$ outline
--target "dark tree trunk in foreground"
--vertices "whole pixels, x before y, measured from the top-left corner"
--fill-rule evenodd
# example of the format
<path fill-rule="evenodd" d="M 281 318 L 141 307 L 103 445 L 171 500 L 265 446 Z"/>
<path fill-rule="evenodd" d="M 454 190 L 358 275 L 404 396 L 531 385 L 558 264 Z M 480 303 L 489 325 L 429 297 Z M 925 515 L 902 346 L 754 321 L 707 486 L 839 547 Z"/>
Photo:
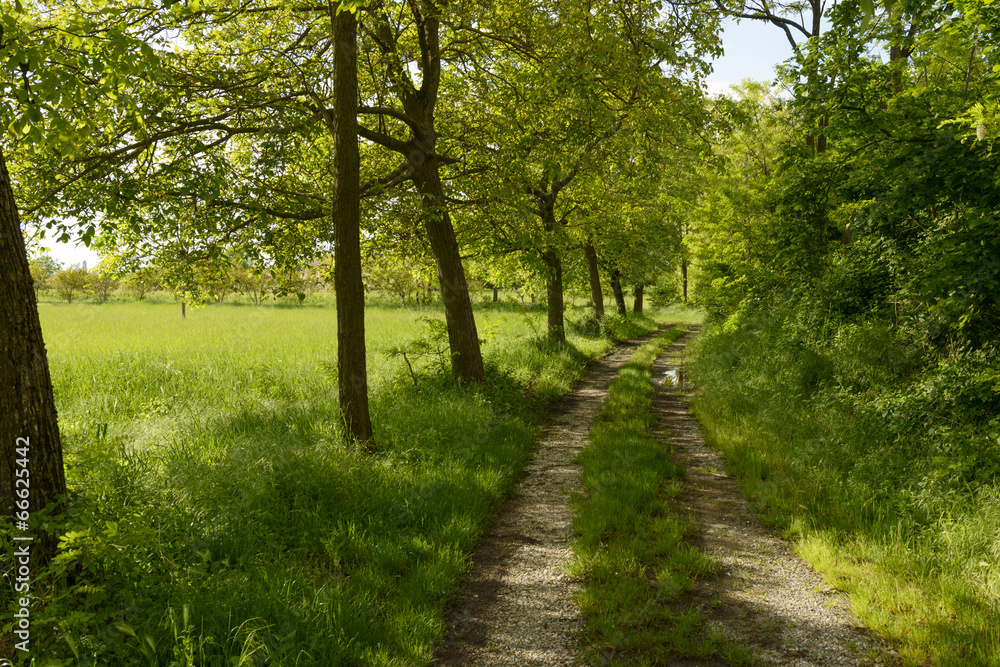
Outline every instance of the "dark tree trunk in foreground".
<path fill-rule="evenodd" d="M 485 379 L 484 366 L 470 297 L 457 241 L 448 211 L 444 204 L 444 194 L 435 158 L 433 162 L 414 166 L 413 180 L 421 196 L 425 229 L 430 243 L 440 284 L 452 356 L 452 370 L 460 384 L 479 383 Z"/>
<path fill-rule="evenodd" d="M 5 521 L 23 511 L 37 512 L 51 503 L 61 503 L 66 491 L 62 452 L 52 386 L 33 287 L 17 209 L 5 161 L 0 151 L 0 511 Z M 32 556 L 46 558 L 55 552 L 56 535 L 36 534 Z M 19 498 L 27 487 L 28 499 Z M 26 461 L 27 474 L 23 472 L 22 461 Z M 15 530 L 15 536 L 25 533 Z"/>
<path fill-rule="evenodd" d="M 620 273 L 618 269 L 616 268 L 611 270 L 611 285 L 614 295 L 618 312 L 618 314 L 623 316 L 627 315 L 627 309 L 621 283 Z"/>
<path fill-rule="evenodd" d="M 637 314 L 642 314 L 643 312 L 644 284 L 640 282 L 634 286 L 634 293 L 633 312 Z"/>
<path fill-rule="evenodd" d="M 542 258 L 548 268 L 546 284 L 547 294 L 547 323 L 548 339 L 550 343 L 559 344 L 566 344 L 564 321 L 564 297 L 561 259 L 555 249 L 551 246 L 542 253 Z"/>
<path fill-rule="evenodd" d="M 338 381 L 340 411 L 349 437 L 358 442 L 368 444 L 374 441 L 368 399 L 364 318 L 364 294 L 360 247 L 360 163 L 357 130 L 357 25 L 355 15 L 349 11 L 341 11 L 333 17 L 335 49 L 334 60 L 335 75 L 333 108 L 327 119 L 334 138 L 334 196 L 333 213 L 334 235 L 334 279 L 337 305 Z"/>
<path fill-rule="evenodd" d="M 604 299 L 598 267 L 598 262 L 595 249 L 589 241 L 584 247 L 584 249 L 587 265 L 592 298 L 593 310 L 594 318 L 599 321 L 603 320 L 605 315 L 604 304 Z"/>
<path fill-rule="evenodd" d="M 686 258 L 682 258 L 681 266 L 682 274 L 682 293 L 683 303 L 687 306 L 688 300 L 688 267 Z"/>
<path fill-rule="evenodd" d="M 547 300 L 547 329 L 549 343 L 565 344 L 564 311 L 564 298 L 561 257 L 555 245 L 549 244 L 539 253 L 547 268 L 546 284 Z M 554 188 L 548 193 L 535 194 L 538 206 L 537 212 L 541 219 L 543 227 L 548 235 L 556 234 L 558 224 L 555 217 L 555 201 L 559 190 Z"/>
<path fill-rule="evenodd" d="M 498 288 L 494 285 L 492 289 L 493 291 L 493 297 L 492 301 L 495 303 L 498 302 Z"/>

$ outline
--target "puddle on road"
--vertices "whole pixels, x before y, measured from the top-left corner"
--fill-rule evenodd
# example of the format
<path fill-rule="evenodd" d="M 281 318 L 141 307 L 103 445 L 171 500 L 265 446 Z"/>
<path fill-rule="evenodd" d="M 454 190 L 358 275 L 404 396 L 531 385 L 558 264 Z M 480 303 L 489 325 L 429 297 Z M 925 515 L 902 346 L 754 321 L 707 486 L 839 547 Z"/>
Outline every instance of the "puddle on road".
<path fill-rule="evenodd" d="M 683 385 L 685 380 L 685 375 L 683 367 L 670 367 L 665 371 L 660 380 L 660 384 L 666 387 L 679 387 Z"/>

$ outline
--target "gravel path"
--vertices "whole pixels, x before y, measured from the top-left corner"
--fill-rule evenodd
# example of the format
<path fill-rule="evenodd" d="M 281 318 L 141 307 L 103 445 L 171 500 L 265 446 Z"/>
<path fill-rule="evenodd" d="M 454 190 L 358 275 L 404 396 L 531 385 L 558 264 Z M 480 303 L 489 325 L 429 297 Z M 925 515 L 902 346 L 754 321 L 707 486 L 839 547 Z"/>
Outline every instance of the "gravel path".
<path fill-rule="evenodd" d="M 654 366 L 654 381 L 658 386 L 653 408 L 660 414 L 659 435 L 674 445 L 676 462 L 688 471 L 679 505 L 701 528 L 695 544 L 719 563 L 722 574 L 699 582 L 676 604 L 701 608 L 710 625 L 755 653 L 762 664 L 798 667 L 896 666 L 898 659 L 883 643 L 856 624 L 842 595 L 824 585 L 823 579 L 790 550 L 787 542 L 765 529 L 754 519 L 734 480 L 725 474 L 725 460 L 704 445 L 697 423 L 686 407 L 690 389 L 683 376 L 683 348 L 696 329 L 674 343 Z M 584 381 L 564 399 L 545 432 L 511 499 L 496 518 L 477 550 L 465 588 L 448 614 L 446 636 L 435 653 L 435 665 L 573 665 L 581 652 L 582 615 L 572 599 L 581 585 L 564 573 L 571 558 L 572 514 L 568 504 L 569 494 L 580 489 L 580 470 L 573 460 L 585 445 L 591 423 L 603 405 L 610 382 L 637 346 L 652 336 L 622 346 L 596 363 Z M 715 661 L 675 660 L 671 667 L 722 665 Z"/>
<path fill-rule="evenodd" d="M 726 475 L 726 463 L 720 455 L 705 446 L 697 423 L 689 413 L 686 401 L 691 389 L 683 377 L 683 349 L 692 332 L 675 342 L 654 365 L 654 381 L 659 385 L 653 408 L 659 412 L 661 434 L 675 446 L 677 463 L 688 469 L 679 510 L 688 512 L 702 529 L 696 545 L 721 565 L 722 575 L 698 582 L 682 604 L 699 607 L 712 625 L 734 641 L 754 650 L 763 665 L 788 665 L 796 667 L 893 665 L 899 661 L 883 643 L 856 624 L 845 596 L 827 587 L 821 577 L 790 550 L 788 542 L 765 529 L 755 520 L 734 479 Z M 677 665 L 702 663 L 678 661 Z"/>
<path fill-rule="evenodd" d="M 478 548 L 466 586 L 447 617 L 447 635 L 435 654 L 435 665 L 574 665 L 583 626 L 582 614 L 572 599 L 581 586 L 564 572 L 571 558 L 572 524 L 573 514 L 568 503 L 571 492 L 580 490 L 580 469 L 574 460 L 586 443 L 591 423 L 604 404 L 610 382 L 637 347 L 653 335 L 623 345 L 594 364 L 583 381 L 564 400 L 540 438 L 536 455 L 526 468 L 513 497 L 502 510 Z"/>

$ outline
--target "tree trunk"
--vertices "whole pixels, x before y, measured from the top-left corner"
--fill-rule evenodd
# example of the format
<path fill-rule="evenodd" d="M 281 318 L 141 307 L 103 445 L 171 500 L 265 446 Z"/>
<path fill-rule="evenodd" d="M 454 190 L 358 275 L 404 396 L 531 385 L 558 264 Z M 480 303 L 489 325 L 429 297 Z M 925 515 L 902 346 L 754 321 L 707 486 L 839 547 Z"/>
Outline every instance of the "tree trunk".
<path fill-rule="evenodd" d="M 461 385 L 482 382 L 485 378 L 484 366 L 470 297 L 457 241 L 447 208 L 443 205 L 444 195 L 435 157 L 420 164 L 410 162 L 413 167 L 413 180 L 421 197 L 425 229 L 434 255 L 448 330 L 453 372 Z"/>
<path fill-rule="evenodd" d="M 360 246 L 360 163 L 357 130 L 357 25 L 355 15 L 349 11 L 339 11 L 334 18 L 334 100 L 329 122 L 334 144 L 333 168 L 334 180 L 333 222 L 334 228 L 334 279 L 337 309 L 338 385 L 340 411 L 348 436 L 356 442 L 370 445 L 374 439 L 369 410 L 366 361 L 364 292 Z"/>
<path fill-rule="evenodd" d="M 181 313 L 182 319 L 186 319 L 186 302 L 182 298 L 181 303 Z"/>
<path fill-rule="evenodd" d="M 616 268 L 611 271 L 611 285 L 614 295 L 619 315 L 623 316 L 627 315 L 627 309 L 621 284 L 620 275 L 620 271 Z"/>
<path fill-rule="evenodd" d="M 541 257 L 548 269 L 546 277 L 547 309 L 547 330 L 549 343 L 565 344 L 564 311 L 564 297 L 562 273 L 562 263 L 557 248 L 549 242 L 541 252 Z M 550 193 L 546 195 L 535 195 L 538 206 L 537 213 L 541 218 L 542 226 L 548 235 L 556 234 L 558 224 L 555 215 L 555 194 Z"/>
<path fill-rule="evenodd" d="M 408 121 L 410 136 L 404 143 L 388 135 L 359 126 L 362 135 L 402 155 L 411 170 L 410 176 L 420 196 L 425 228 L 435 261 L 448 330 L 453 372 L 460 385 L 481 382 L 486 378 L 471 301 L 455 234 L 447 208 L 439 173 L 440 159 L 436 152 L 437 135 L 434 128 L 434 110 L 438 96 L 442 63 L 439 39 L 439 18 L 442 6 L 428 0 L 408 4 L 419 35 L 421 71 L 419 89 L 401 72 L 396 72 L 398 78 L 394 87 Z M 376 12 L 376 32 L 385 33 L 385 48 L 395 50 L 398 46 L 391 36 L 396 33 L 388 14 Z"/>
<path fill-rule="evenodd" d="M 493 291 L 493 302 L 496 303 L 498 302 L 498 288 L 494 285 L 492 289 Z"/>
<path fill-rule="evenodd" d="M 587 264 L 592 300 L 594 318 L 599 321 L 603 320 L 605 315 L 604 304 L 604 300 L 598 268 L 598 264 L 596 252 L 591 242 L 588 241 L 584 246 L 584 250 Z"/>
<path fill-rule="evenodd" d="M 566 343 L 564 323 L 564 300 L 562 270 L 562 263 L 555 249 L 550 246 L 542 254 L 542 258 L 548 268 L 548 272 L 546 284 L 548 301 L 547 310 L 548 319 L 547 323 L 548 339 L 550 343 L 561 345 Z"/>
<path fill-rule="evenodd" d="M 644 283 L 635 283 L 634 290 L 634 295 L 633 312 L 636 314 L 643 314 Z"/>
<path fill-rule="evenodd" d="M 682 274 L 682 293 L 683 303 L 687 306 L 688 300 L 688 266 L 686 258 L 682 258 L 681 266 Z"/>
<path fill-rule="evenodd" d="M 59 511 L 65 501 L 66 487 L 60 436 L 46 352 L 18 212 L 3 155 L 0 151 L 0 511 L 5 522 L 10 516 L 21 522 L 26 512 L 36 512 L 51 504 Z M 33 561 L 46 560 L 56 551 L 57 535 L 44 533 L 32 535 L 37 541 L 35 549 L 29 549 Z M 29 534 L 23 529 L 14 531 L 15 538 Z M 18 548 L 32 543 L 26 540 L 15 542 Z M 20 498 L 26 488 L 28 498 Z"/>

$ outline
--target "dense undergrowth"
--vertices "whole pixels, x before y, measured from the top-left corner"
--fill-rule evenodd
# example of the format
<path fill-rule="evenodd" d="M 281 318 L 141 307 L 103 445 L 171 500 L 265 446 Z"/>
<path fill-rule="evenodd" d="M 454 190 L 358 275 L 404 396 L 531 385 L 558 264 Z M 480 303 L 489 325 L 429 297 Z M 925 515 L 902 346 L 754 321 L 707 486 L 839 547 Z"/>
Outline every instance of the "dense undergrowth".
<path fill-rule="evenodd" d="M 580 457 L 584 495 L 574 495 L 576 543 L 573 573 L 585 579 L 585 589 L 577 600 L 586 617 L 591 662 L 599 664 L 666 664 L 671 656 L 706 658 L 720 656 L 740 665 L 748 656 L 720 635 L 703 631 L 703 616 L 696 610 L 680 610 L 670 604 L 691 586 L 693 578 L 711 573 L 715 568 L 711 560 L 684 540 L 697 528 L 673 509 L 674 499 L 680 492 L 684 470 L 671 463 L 670 448 L 652 434 L 657 418 L 651 411 L 654 389 L 650 378 L 654 361 L 684 330 L 673 328 L 637 350 L 610 386 L 606 404 L 590 433 L 590 442 Z"/>
<path fill-rule="evenodd" d="M 332 310 L 216 307 L 191 312 L 183 322 L 171 306 L 108 305 L 43 306 L 41 311 L 51 362 L 71 493 L 58 556 L 33 582 L 32 658 L 39 665 L 409 665 L 425 663 L 442 629 L 443 609 L 461 582 L 470 552 L 491 511 L 508 492 L 533 447 L 534 431 L 548 401 L 566 391 L 588 362 L 620 338 L 630 338 L 656 328 L 651 318 L 610 318 L 602 329 L 582 323 L 570 326 L 569 344 L 556 350 L 544 345 L 537 314 L 479 313 L 488 371 L 485 386 L 469 391 L 456 388 L 448 371 L 440 327 L 419 319 L 436 313 L 372 309 L 368 315 L 373 418 L 378 446 L 373 455 L 344 443 L 338 421 Z M 411 350 L 412 375 L 400 355 Z"/>
<path fill-rule="evenodd" d="M 854 609 L 864 622 L 894 640 L 907 664 L 1000 665 L 1000 397 L 997 384 L 1000 355 L 994 346 L 961 346 L 935 353 L 887 317 L 835 322 L 822 331 L 802 324 L 809 305 L 801 303 L 709 329 L 697 342 L 691 372 L 700 392 L 694 407 L 712 440 L 722 449 L 763 519 L 788 530 L 805 556 L 837 587 L 849 592 Z"/>

